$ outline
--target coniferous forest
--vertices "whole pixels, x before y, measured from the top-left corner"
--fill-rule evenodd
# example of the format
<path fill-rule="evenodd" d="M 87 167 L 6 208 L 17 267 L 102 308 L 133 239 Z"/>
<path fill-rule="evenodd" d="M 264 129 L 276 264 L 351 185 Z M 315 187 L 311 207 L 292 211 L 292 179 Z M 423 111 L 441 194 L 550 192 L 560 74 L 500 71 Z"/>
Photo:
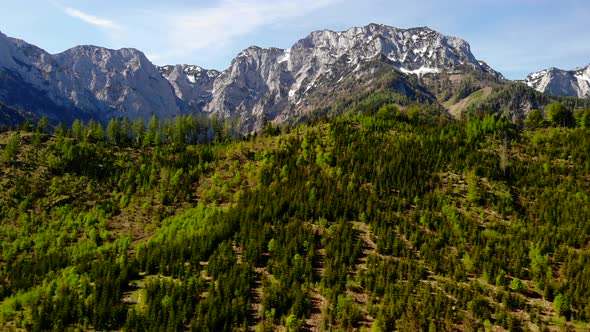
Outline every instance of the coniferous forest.
<path fill-rule="evenodd" d="M 96 122 L 75 121 L 71 126 L 50 127 L 45 119 L 0 133 L 0 222 L 0 329 L 38 331 L 114 330 L 133 331 L 354 331 L 586 331 L 590 325 L 590 109 L 573 110 L 556 103 L 530 113 L 523 123 L 512 123 L 496 115 L 474 114 L 461 120 L 451 119 L 427 105 L 395 106 L 370 97 L 341 117 L 311 120 L 302 125 L 278 128 L 269 123 L 258 134 L 240 138 L 233 123 L 189 116 L 163 121 L 154 117 L 148 122 L 113 119 L 106 127 Z"/>

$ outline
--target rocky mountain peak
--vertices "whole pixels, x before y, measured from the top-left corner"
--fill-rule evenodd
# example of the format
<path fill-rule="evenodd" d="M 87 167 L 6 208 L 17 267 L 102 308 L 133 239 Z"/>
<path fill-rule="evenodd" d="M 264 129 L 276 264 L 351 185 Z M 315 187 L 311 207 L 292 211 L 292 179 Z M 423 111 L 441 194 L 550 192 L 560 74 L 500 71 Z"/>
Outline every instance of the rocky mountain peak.
<path fill-rule="evenodd" d="M 475 70 L 501 76 L 483 62 L 476 59 L 471 52 L 469 44 L 460 38 L 446 36 L 426 27 L 403 29 L 376 24 L 340 31 L 322 30 L 313 32 L 287 49 L 250 47 L 239 53 L 228 69 L 216 76 L 213 83 L 200 91 L 201 101 L 207 100 L 204 93 L 211 91 L 210 101 L 203 104 L 204 112 L 227 116 L 240 116 L 246 127 L 253 129 L 264 118 L 279 121 L 298 116 L 312 108 L 305 105 L 304 100 L 324 89 L 333 89 L 346 80 L 357 80 L 364 77 L 370 81 L 374 79 L 375 64 L 380 63 L 404 74 L 420 76 L 448 72 Z M 168 68 L 163 75 L 172 82 L 178 97 L 184 100 L 189 92 L 184 90 L 178 76 L 171 75 Z"/>
<path fill-rule="evenodd" d="M 77 110 L 81 119 L 87 116 L 104 121 L 111 117 L 125 115 L 131 118 L 144 117 L 155 114 L 165 118 L 180 113 L 176 98 L 169 82 L 165 80 L 141 51 L 131 48 L 115 50 L 89 45 L 77 46 L 58 54 L 52 55 L 37 47 L 16 39 L 9 38 L 3 35 L 0 39 L 0 66 L 5 68 L 5 75 L 0 82 L 0 100 L 23 109 L 33 110 L 38 113 L 44 113 L 49 104 L 57 113 L 60 108 L 63 112 Z M 56 122 L 67 117 L 57 114 L 46 114 Z M 28 91 L 24 98 L 22 90 Z M 36 102 L 31 101 L 34 94 Z"/>
<path fill-rule="evenodd" d="M 420 88 L 406 75 L 422 77 L 442 73 L 477 71 L 499 75 L 483 62 L 475 58 L 468 43 L 459 38 L 444 35 L 427 27 L 402 29 L 379 24 L 370 24 L 341 31 L 324 30 L 312 32 L 287 49 L 250 47 L 240 52 L 227 69 L 221 72 L 202 68 L 196 65 L 172 65 L 155 67 L 140 50 L 129 48 L 115 50 L 89 45 L 77 46 L 56 55 L 52 55 L 25 43 L 0 35 L 0 43 L 9 46 L 0 48 L 0 67 L 10 68 L 15 80 L 6 80 L 0 88 L 0 96 L 16 95 L 9 82 L 19 80 L 35 89 L 35 94 L 45 96 L 58 105 L 69 105 L 83 112 L 105 120 L 112 116 L 147 117 L 156 114 L 161 117 L 169 117 L 184 111 L 201 112 L 223 117 L 239 117 L 245 131 L 255 130 L 265 120 L 281 122 L 299 118 L 336 100 L 343 90 L 350 94 L 375 89 L 374 83 L 384 76 L 396 78 L 392 88 L 404 93 Z"/>
<path fill-rule="evenodd" d="M 189 83 L 194 84 L 198 84 L 200 81 L 208 79 L 213 79 L 222 74 L 216 70 L 211 70 L 205 69 L 197 65 L 191 65 L 183 64 L 181 65 L 167 65 L 158 67 L 159 72 L 166 78 L 170 80 L 173 74 L 179 77 L 184 76 Z"/>
<path fill-rule="evenodd" d="M 29 72 L 27 76 L 35 75 L 30 71 L 33 71 L 32 65 L 47 58 L 49 54 L 43 50 L 22 40 L 9 37 L 0 32 L 0 67 L 16 72 L 21 71 Z"/>
<path fill-rule="evenodd" d="M 116 50 L 89 45 L 81 45 L 67 50 L 54 56 L 61 65 L 70 66 L 99 66 L 101 69 L 106 70 L 122 67 L 135 71 L 144 66 L 152 71 L 155 68 L 142 52 L 133 48 L 124 48 Z"/>
<path fill-rule="evenodd" d="M 157 68 L 159 72 L 165 79 L 169 81 L 173 88 L 177 98 L 184 102 L 184 106 L 188 107 L 188 111 L 200 111 L 203 106 L 211 100 L 213 91 L 213 84 L 216 78 L 221 75 L 221 72 L 214 70 L 208 70 L 196 65 L 190 65 L 185 64 L 181 65 L 168 65 Z"/>
<path fill-rule="evenodd" d="M 356 63 L 379 57 L 383 57 L 390 60 L 394 65 L 404 73 L 421 75 L 454 70 L 458 68 L 471 69 L 487 72 L 500 76 L 486 65 L 482 65 L 471 53 L 470 45 L 462 39 L 443 35 L 427 27 L 403 29 L 377 24 L 370 24 L 363 27 L 356 27 L 340 32 L 326 30 L 314 32 L 294 45 L 291 50 L 304 50 L 313 51 L 319 60 L 325 62 L 332 62 L 343 56 L 347 56 L 350 61 Z"/>
<path fill-rule="evenodd" d="M 564 70 L 553 67 L 529 74 L 525 80 L 524 83 L 540 92 L 562 96 L 569 96 L 585 98 L 590 98 L 590 64 L 588 66 L 571 70 Z"/>

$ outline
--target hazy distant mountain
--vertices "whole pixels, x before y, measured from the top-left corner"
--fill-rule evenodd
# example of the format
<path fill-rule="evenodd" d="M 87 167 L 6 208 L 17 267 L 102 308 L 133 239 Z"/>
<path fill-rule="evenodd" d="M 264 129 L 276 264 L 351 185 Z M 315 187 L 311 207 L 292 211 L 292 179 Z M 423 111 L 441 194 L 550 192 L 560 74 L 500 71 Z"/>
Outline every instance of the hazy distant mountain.
<path fill-rule="evenodd" d="M 0 33 L 0 100 L 12 106 L 46 116 L 55 121 L 69 121 L 74 118 L 94 118 L 103 121 L 114 116 L 124 115 L 133 118 L 154 114 L 164 117 L 172 116 L 180 112 L 174 92 L 169 82 L 162 77 L 157 69 L 141 52 L 134 49 L 113 50 L 92 46 L 78 46 L 59 54 L 53 55 L 23 41 L 7 37 Z"/>
<path fill-rule="evenodd" d="M 584 98 L 590 98 L 590 64 L 586 67 L 573 70 L 563 70 L 555 68 L 551 68 L 528 75 L 525 81 L 527 85 L 541 92 L 553 95 L 562 96 L 570 96 Z"/>

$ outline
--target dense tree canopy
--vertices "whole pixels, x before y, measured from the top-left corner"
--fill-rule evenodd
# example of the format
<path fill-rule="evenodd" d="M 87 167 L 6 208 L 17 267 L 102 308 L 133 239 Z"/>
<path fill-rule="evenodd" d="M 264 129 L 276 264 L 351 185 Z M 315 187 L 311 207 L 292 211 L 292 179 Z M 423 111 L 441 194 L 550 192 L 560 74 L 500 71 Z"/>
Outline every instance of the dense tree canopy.
<path fill-rule="evenodd" d="M 489 330 L 494 326 L 516 331 L 526 327 L 587 330 L 590 318 L 590 224 L 590 132 L 580 119 L 577 127 L 562 127 L 561 107 L 554 105 L 546 110 L 550 126 L 541 126 L 540 112 L 523 129 L 493 114 L 456 121 L 435 114 L 429 106 L 388 104 L 379 96 L 359 105 L 358 113 L 283 130 L 268 124 L 257 137 L 237 138 L 232 123 L 189 116 L 164 122 L 154 116 L 147 124 L 114 118 L 104 129 L 99 123 L 78 121 L 49 135 L 45 127 L 0 134 L 0 144 L 5 161 L 0 182 L 0 328 L 56 331 L 69 329 L 148 331 L 229 331 L 255 329 L 259 331 L 317 329 L 322 330 L 371 328 L 377 331 Z"/>

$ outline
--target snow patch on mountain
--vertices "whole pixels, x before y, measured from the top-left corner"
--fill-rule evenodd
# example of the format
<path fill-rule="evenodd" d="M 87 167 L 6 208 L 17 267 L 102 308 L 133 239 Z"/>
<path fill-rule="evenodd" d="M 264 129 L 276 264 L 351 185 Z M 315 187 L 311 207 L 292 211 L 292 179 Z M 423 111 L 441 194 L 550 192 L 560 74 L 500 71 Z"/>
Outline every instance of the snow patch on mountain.
<path fill-rule="evenodd" d="M 313 32 L 287 49 L 250 47 L 240 52 L 225 71 L 213 74 L 209 71 L 198 72 L 198 68 L 184 67 L 182 77 L 170 68 L 161 70 L 162 75 L 170 81 L 178 98 L 191 104 L 198 95 L 198 103 L 204 112 L 225 117 L 237 116 L 242 118 L 245 126 L 255 127 L 259 116 L 264 115 L 271 119 L 289 119 L 289 112 L 302 113 L 298 107 L 306 107 L 302 100 L 320 90 L 356 80 L 360 77 L 371 77 L 376 64 L 381 63 L 408 75 L 421 76 L 446 72 L 459 73 L 464 70 L 477 70 L 501 77 L 501 75 L 473 56 L 468 43 L 459 38 L 446 36 L 426 27 L 402 29 L 376 24 L 371 24 L 363 27 L 356 27 L 343 31 L 326 30 Z"/>
<path fill-rule="evenodd" d="M 589 66 L 572 70 L 564 70 L 556 68 L 551 68 L 529 74 L 525 80 L 524 83 L 540 92 L 562 96 L 570 96 L 584 98 L 590 98 L 590 64 Z"/>
<path fill-rule="evenodd" d="M 408 69 L 401 67 L 403 68 L 398 68 L 405 74 L 416 75 L 420 77 L 424 76 L 426 74 L 436 74 L 441 72 L 441 70 L 437 68 L 423 67 L 417 68 L 419 69 L 409 70 Z"/>
<path fill-rule="evenodd" d="M 590 65 L 588 69 L 589 70 L 578 72 L 578 73 L 574 75 L 578 80 L 583 81 L 590 82 Z"/>
<path fill-rule="evenodd" d="M 284 54 L 277 59 L 277 62 L 280 63 L 288 62 L 290 59 L 291 51 L 290 49 L 286 49 L 284 52 Z"/>
<path fill-rule="evenodd" d="M 467 42 L 459 38 L 444 35 L 426 27 L 402 29 L 376 24 L 340 31 L 325 30 L 313 32 L 287 49 L 250 47 L 240 52 L 227 69 L 221 72 L 192 65 L 170 65 L 157 67 L 150 63 L 141 52 L 133 49 L 110 50 L 92 46 L 80 46 L 54 56 L 25 43 L 0 35 L 0 66 L 17 72 L 29 84 L 41 87 L 49 80 L 48 95 L 67 99 L 82 109 L 97 113 L 122 112 L 132 117 L 156 115 L 166 117 L 183 112 L 201 112 L 222 117 L 238 117 L 246 130 L 253 130 L 265 119 L 278 122 L 302 116 L 317 109 L 325 101 L 346 89 L 352 91 L 357 87 L 369 88 L 378 68 L 398 70 L 403 74 L 421 76 L 446 72 L 455 73 L 474 70 L 501 76 L 483 62 L 475 58 Z"/>

